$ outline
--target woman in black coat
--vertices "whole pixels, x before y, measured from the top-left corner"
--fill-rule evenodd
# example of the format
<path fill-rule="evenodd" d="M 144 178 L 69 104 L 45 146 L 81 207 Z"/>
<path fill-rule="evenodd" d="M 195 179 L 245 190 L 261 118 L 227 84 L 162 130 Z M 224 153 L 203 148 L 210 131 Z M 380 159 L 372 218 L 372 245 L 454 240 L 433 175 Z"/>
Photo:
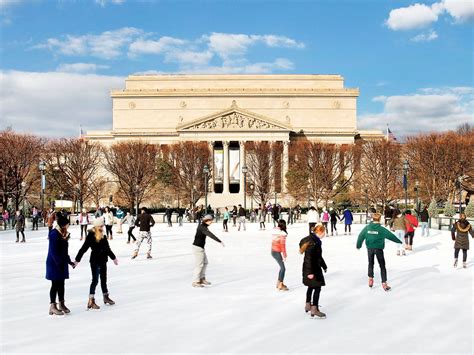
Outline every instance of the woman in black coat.
<path fill-rule="evenodd" d="M 85 252 L 91 247 L 90 263 L 92 275 L 92 281 L 90 287 L 89 297 L 87 309 L 101 309 L 95 302 L 95 290 L 100 277 L 103 296 L 104 304 L 114 305 L 116 303 L 110 299 L 107 286 L 107 262 L 109 257 L 113 260 L 114 264 L 118 266 L 118 261 L 115 255 L 110 248 L 107 238 L 104 234 L 103 228 L 104 222 L 102 218 L 96 218 L 94 221 L 94 228 L 89 231 L 83 245 L 76 256 L 74 264 L 77 266 Z"/>
<path fill-rule="evenodd" d="M 304 253 L 303 272 L 303 284 L 307 286 L 305 310 L 306 312 L 311 311 L 311 317 L 316 316 L 320 318 L 325 318 L 327 315 L 319 311 L 319 298 L 322 286 L 325 286 L 325 281 L 323 273 L 327 271 L 327 266 L 322 256 L 321 239 L 324 238 L 326 232 L 324 225 L 317 225 L 309 236 L 300 241 L 300 253 Z"/>

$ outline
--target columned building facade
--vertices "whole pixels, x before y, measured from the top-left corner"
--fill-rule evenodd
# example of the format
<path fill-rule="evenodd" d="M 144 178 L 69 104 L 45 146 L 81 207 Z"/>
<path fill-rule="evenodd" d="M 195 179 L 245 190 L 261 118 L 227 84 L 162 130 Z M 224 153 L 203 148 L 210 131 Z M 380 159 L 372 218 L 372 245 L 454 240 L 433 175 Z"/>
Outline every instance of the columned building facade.
<path fill-rule="evenodd" d="M 289 146 L 294 142 L 302 139 L 342 144 L 352 144 L 356 138 L 375 139 L 383 137 L 381 131 L 361 131 L 357 129 L 357 105 L 358 89 L 344 87 L 344 79 L 339 75 L 133 75 L 126 78 L 125 89 L 112 90 L 112 129 L 108 131 L 88 131 L 86 138 L 107 145 L 120 141 L 141 139 L 148 142 L 162 145 L 186 141 L 205 141 L 210 145 L 213 159 L 213 165 L 210 183 L 209 203 L 218 207 L 241 203 L 244 197 L 244 176 L 242 169 L 246 161 L 245 142 L 278 142 L 282 145 L 280 171 L 271 173 L 282 178 L 278 193 L 281 199 L 285 197 L 285 175 L 288 170 Z"/>

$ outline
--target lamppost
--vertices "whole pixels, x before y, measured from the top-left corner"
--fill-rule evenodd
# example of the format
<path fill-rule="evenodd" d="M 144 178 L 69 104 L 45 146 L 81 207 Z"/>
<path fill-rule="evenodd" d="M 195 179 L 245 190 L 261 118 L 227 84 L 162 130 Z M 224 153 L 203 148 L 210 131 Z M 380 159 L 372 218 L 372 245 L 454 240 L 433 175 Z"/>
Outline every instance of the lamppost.
<path fill-rule="evenodd" d="M 459 190 L 459 213 L 462 213 L 462 184 L 463 176 L 459 176 L 457 179 L 456 183 L 457 187 Z"/>
<path fill-rule="evenodd" d="M 78 206 L 79 212 L 79 214 L 82 210 L 82 204 L 80 200 L 81 191 L 81 187 L 79 183 L 75 185 L 76 191 L 77 200 L 74 208 L 76 209 Z"/>
<path fill-rule="evenodd" d="M 244 176 L 244 209 L 246 212 L 246 177 L 248 170 L 247 166 L 245 165 L 243 165 L 241 170 Z"/>
<path fill-rule="evenodd" d="M 407 159 L 406 158 L 403 162 L 403 185 L 405 192 L 405 210 L 407 210 L 408 206 L 408 177 L 409 163 Z"/>
<path fill-rule="evenodd" d="M 253 206 L 254 192 L 255 187 L 253 183 L 252 182 L 249 186 L 250 191 L 251 195 L 251 210 L 253 210 Z"/>
<path fill-rule="evenodd" d="M 206 164 L 203 169 L 205 183 L 205 214 L 207 214 L 208 210 L 207 196 L 208 192 L 208 180 L 209 168 L 207 164 Z"/>
<path fill-rule="evenodd" d="M 368 186 L 366 185 L 365 184 L 364 189 L 366 200 L 366 223 L 367 225 L 368 217 L 368 210 L 369 206 L 368 195 Z"/>
<path fill-rule="evenodd" d="M 22 200 L 22 207 L 23 215 L 25 215 L 25 203 L 26 195 L 25 190 L 26 184 L 23 180 L 21 183 L 21 193 L 23 197 Z"/>
<path fill-rule="evenodd" d="M 135 189 L 136 205 L 136 215 L 138 218 L 139 206 L 139 200 L 138 196 L 139 186 L 138 184 L 135 185 Z"/>
<path fill-rule="evenodd" d="M 44 217 L 44 196 L 45 186 L 46 184 L 44 172 L 46 167 L 46 165 L 44 161 L 40 161 L 38 167 L 41 173 L 41 212 Z M 45 226 L 45 218 L 43 218 L 43 226 Z"/>
<path fill-rule="evenodd" d="M 419 200 L 419 182 L 417 179 L 415 182 L 415 186 L 414 190 L 416 193 L 416 210 L 419 211 L 420 211 Z"/>
<path fill-rule="evenodd" d="M 308 210 L 311 206 L 311 184 L 309 184 L 307 185 L 308 199 Z"/>
<path fill-rule="evenodd" d="M 276 191 L 274 192 L 275 196 L 275 206 L 277 203 L 277 192 Z"/>

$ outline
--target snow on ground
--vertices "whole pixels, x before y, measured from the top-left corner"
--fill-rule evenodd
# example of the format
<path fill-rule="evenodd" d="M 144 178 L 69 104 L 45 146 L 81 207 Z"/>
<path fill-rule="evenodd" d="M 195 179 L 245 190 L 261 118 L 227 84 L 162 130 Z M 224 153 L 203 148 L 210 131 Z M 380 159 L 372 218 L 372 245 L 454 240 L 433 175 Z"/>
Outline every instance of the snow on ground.
<path fill-rule="evenodd" d="M 210 263 L 207 278 L 214 283 L 211 288 L 199 289 L 190 287 L 194 259 L 190 249 L 196 225 L 187 223 L 182 227 L 159 224 L 153 230 L 153 260 L 146 260 L 143 245 L 139 258 L 130 260 L 134 245 L 125 243 L 126 234 L 116 234 L 111 245 L 119 260 L 119 266 L 108 263 L 110 295 L 117 305 L 104 307 L 101 298 L 97 296 L 101 311 L 86 311 L 90 274 L 88 253 L 66 282 L 66 303 L 72 312 L 68 317 L 48 317 L 50 283 L 44 277 L 48 243 L 44 229 L 37 232 L 27 231 L 27 244 L 16 244 L 13 231 L 0 232 L 1 318 L 0 353 L 313 353 L 454 353 L 473 354 L 473 250 L 468 256 L 468 269 L 453 269 L 453 244 L 447 231 L 432 230 L 429 238 L 416 235 L 414 250 L 405 257 L 397 257 L 395 244 L 387 242 L 385 251 L 391 292 L 384 292 L 380 285 L 380 273 L 376 263 L 376 287 L 369 289 L 367 285 L 367 260 L 365 247 L 359 251 L 355 249 L 356 235 L 331 237 L 323 239 L 323 254 L 328 265 L 327 286 L 323 288 L 320 301 L 322 309 L 328 315 L 326 320 L 312 319 L 303 311 L 306 290 L 301 281 L 302 256 L 298 253 L 298 241 L 307 234 L 306 223 L 289 226 L 287 270 L 285 282 L 290 288 L 289 293 L 275 290 L 278 266 L 270 254 L 270 231 L 258 231 L 258 224 L 247 225 L 247 232 L 239 232 L 231 226 L 229 233 L 222 233 L 220 224 L 210 227 L 226 244 L 225 248 L 209 239 L 206 248 Z M 70 255 L 73 259 L 80 247 L 78 226 L 71 227 Z M 354 225 L 356 233 L 363 226 Z M 102 295 L 99 284 L 96 295 Z"/>

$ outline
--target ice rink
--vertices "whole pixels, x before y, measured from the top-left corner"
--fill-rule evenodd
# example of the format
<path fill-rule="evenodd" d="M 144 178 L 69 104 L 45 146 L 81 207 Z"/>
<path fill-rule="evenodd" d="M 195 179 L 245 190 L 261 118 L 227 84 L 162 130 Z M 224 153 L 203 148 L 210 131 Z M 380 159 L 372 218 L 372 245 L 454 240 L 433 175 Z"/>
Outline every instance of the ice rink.
<path fill-rule="evenodd" d="M 363 226 L 355 224 L 352 236 L 340 235 L 323 239 L 323 255 L 328 266 L 326 284 L 321 293 L 321 310 L 327 314 L 327 320 L 311 319 L 304 311 L 306 289 L 302 284 L 301 269 L 303 257 L 299 254 L 298 241 L 307 234 L 307 224 L 289 225 L 287 243 L 288 258 L 285 282 L 290 288 L 289 292 L 277 291 L 275 287 L 279 267 L 270 254 L 271 228 L 260 232 L 257 224 L 247 224 L 247 232 L 239 232 L 232 226 L 229 233 L 223 233 L 220 224 L 213 224 L 210 229 L 226 243 L 225 249 L 208 238 L 206 247 L 209 263 L 207 278 L 214 284 L 206 289 L 191 288 L 194 259 L 191 250 L 196 224 L 186 224 L 182 227 L 157 224 L 153 230 L 153 259 L 147 261 L 145 244 L 136 260 L 130 260 L 135 244 L 126 244 L 126 234 L 115 234 L 111 246 L 120 261 L 118 266 L 108 263 L 110 297 L 117 302 L 115 306 L 104 307 L 99 284 L 96 292 L 101 311 L 86 311 L 90 280 L 89 253 L 85 255 L 78 267 L 70 272 L 70 279 L 66 281 L 66 302 L 72 314 L 54 318 L 48 315 L 50 282 L 44 279 L 48 242 L 45 229 L 33 232 L 26 230 L 27 243 L 16 245 L 14 231 L 0 231 L 1 313 L 1 353 L 262 353 L 374 353 L 448 353 L 473 354 L 473 251 L 468 252 L 468 269 L 453 269 L 453 243 L 447 231 L 431 230 L 431 237 L 421 237 L 417 231 L 414 243 L 414 251 L 403 257 L 396 256 L 396 245 L 387 240 L 385 251 L 389 283 L 393 290 L 385 293 L 380 285 L 380 273 L 376 263 L 374 289 L 367 287 L 367 256 L 365 245 L 359 251 L 355 248 L 357 233 Z M 70 256 L 74 258 L 80 246 L 78 226 L 72 226 L 69 246 Z"/>

